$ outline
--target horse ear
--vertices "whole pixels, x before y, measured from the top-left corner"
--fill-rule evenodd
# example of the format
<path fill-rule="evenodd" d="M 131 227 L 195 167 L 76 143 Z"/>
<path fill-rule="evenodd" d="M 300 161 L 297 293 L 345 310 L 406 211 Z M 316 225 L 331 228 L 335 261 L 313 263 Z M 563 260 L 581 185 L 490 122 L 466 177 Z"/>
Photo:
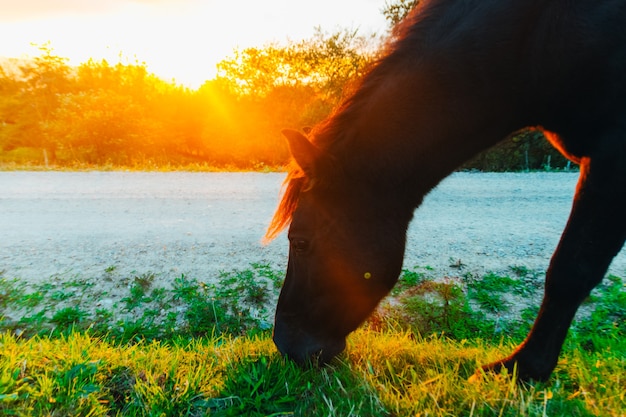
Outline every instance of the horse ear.
<path fill-rule="evenodd" d="M 307 137 L 295 130 L 289 129 L 285 129 L 281 132 L 287 139 L 291 154 L 296 162 L 304 172 L 307 177 L 311 178 L 315 177 L 316 167 L 322 155 L 322 151 L 309 141 Z"/>

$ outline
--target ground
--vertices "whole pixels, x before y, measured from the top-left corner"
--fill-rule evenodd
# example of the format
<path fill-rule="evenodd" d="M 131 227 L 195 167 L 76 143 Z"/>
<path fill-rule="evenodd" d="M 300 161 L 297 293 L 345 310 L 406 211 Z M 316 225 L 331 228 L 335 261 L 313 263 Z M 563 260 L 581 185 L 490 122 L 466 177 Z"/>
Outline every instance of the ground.
<path fill-rule="evenodd" d="M 6 277 L 29 283 L 52 279 L 88 278 L 103 286 L 119 285 L 118 279 L 145 273 L 155 274 L 155 285 L 165 286 L 181 273 L 204 282 L 216 279 L 220 272 L 249 268 L 251 263 L 267 263 L 280 270 L 285 268 L 287 257 L 287 242 L 284 234 L 267 246 L 262 243 L 263 234 L 275 208 L 284 173 L 180 173 L 92 172 L 0 172 L 0 269 Z M 430 194 L 416 213 L 408 234 L 405 268 L 431 267 L 433 276 L 457 276 L 464 273 L 505 272 L 512 266 L 523 266 L 531 270 L 545 270 L 567 219 L 577 178 L 577 173 L 511 173 L 505 174 L 455 173 Z M 611 272 L 626 277 L 626 251 L 622 250 L 611 266 Z"/>

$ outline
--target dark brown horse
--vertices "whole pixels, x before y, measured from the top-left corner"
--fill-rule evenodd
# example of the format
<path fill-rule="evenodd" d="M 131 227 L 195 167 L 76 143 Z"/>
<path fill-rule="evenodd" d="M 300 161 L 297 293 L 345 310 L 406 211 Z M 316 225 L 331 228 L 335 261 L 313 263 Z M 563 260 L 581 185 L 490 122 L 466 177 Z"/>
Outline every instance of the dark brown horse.
<path fill-rule="evenodd" d="M 579 305 L 604 276 L 613 257 L 622 249 L 626 236 L 626 0 L 423 0 L 397 31 L 383 58 L 370 70 L 354 93 L 326 122 L 314 128 L 308 138 L 295 131 L 285 131 L 296 166 L 289 174 L 283 199 L 267 234 L 271 238 L 289 224 L 290 251 L 286 279 L 277 305 L 274 340 L 280 352 L 301 363 L 313 357 L 325 363 L 344 349 L 346 336 L 366 319 L 396 282 L 402 267 L 407 227 L 424 196 L 460 164 L 523 127 L 542 128 L 553 145 L 580 167 L 580 177 L 569 221 L 547 271 L 544 298 L 535 324 L 523 344 L 510 356 L 485 367 L 486 371 L 517 368 L 519 379 L 547 379 L 554 368 L 569 327 Z"/>

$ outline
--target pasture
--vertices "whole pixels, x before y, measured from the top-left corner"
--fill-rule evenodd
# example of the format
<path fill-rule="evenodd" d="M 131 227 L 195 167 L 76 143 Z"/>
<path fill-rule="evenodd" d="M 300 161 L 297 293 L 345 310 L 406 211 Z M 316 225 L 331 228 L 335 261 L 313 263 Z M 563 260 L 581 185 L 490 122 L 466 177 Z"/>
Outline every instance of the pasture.
<path fill-rule="evenodd" d="M 2 172 L 0 178 L 3 194 L 0 290 L 1 323 L 0 408 L 5 415 L 121 415 L 378 416 L 432 415 L 513 416 L 576 415 L 623 416 L 626 409 L 624 323 L 626 314 L 624 253 L 613 263 L 611 274 L 587 301 L 569 335 L 555 374 L 548 382 L 517 386 L 507 376 L 471 385 L 467 380 L 477 366 L 508 352 L 529 330 L 542 288 L 543 271 L 568 212 L 576 173 L 488 174 L 456 173 L 428 196 L 411 227 L 403 276 L 391 297 L 365 325 L 348 339 L 348 351 L 324 370 L 300 369 L 281 358 L 270 338 L 276 298 L 284 276 L 285 244 L 279 240 L 265 247 L 259 241 L 276 202 L 276 192 L 284 176 L 277 174 Z"/>
<path fill-rule="evenodd" d="M 520 319 L 509 313 L 539 290 L 541 273 L 521 267 L 511 268 L 509 276 L 490 275 L 479 277 L 468 274 L 458 281 L 436 280 L 428 266 L 405 271 L 390 303 L 385 303 L 367 324 L 349 338 L 347 351 L 325 369 L 303 369 L 281 358 L 271 340 L 269 305 L 273 304 L 283 273 L 258 263 L 246 269 L 222 274 L 216 286 L 182 276 L 175 279 L 171 290 L 154 285 L 150 275 L 132 277 L 127 293 L 112 305 L 90 312 L 99 299 L 90 295 L 89 280 L 68 279 L 65 283 L 45 282 L 26 292 L 19 282 L 0 274 L 0 306 L 20 319 L 0 321 L 0 409 L 4 415 L 151 416 L 407 416 L 411 415 L 526 416 L 570 415 L 581 416 L 623 416 L 626 405 L 624 382 L 626 378 L 624 322 L 626 315 L 626 295 L 623 279 L 613 276 L 594 292 L 573 326 L 555 373 L 548 382 L 519 385 L 508 375 L 467 382 L 479 364 L 496 358 L 522 340 L 535 314 L 530 306 L 523 311 Z"/>

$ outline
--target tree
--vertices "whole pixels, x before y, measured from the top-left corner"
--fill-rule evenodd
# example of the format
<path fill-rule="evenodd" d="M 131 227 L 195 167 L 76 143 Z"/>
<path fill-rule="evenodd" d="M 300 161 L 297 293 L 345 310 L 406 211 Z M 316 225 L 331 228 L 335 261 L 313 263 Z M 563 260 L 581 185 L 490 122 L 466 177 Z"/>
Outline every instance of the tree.
<path fill-rule="evenodd" d="M 133 102 L 132 97 L 120 95 L 110 90 L 99 90 L 95 92 L 81 92 L 65 96 L 62 104 L 56 114 L 55 120 L 50 123 L 50 132 L 73 159 L 88 163 L 101 164 L 109 162 L 124 163 L 127 156 L 139 153 L 147 138 L 141 106 Z"/>
<path fill-rule="evenodd" d="M 17 81 L 19 87 L 14 93 L 12 105 L 8 111 L 12 113 L 14 124 L 10 129 L 10 136 L 4 136 L 4 149 L 11 149 L 17 147 L 33 147 L 42 149 L 45 162 L 55 163 L 57 149 L 59 144 L 54 136 L 50 134 L 50 128 L 58 108 L 61 97 L 72 90 L 73 86 L 70 76 L 71 69 L 67 64 L 67 59 L 54 55 L 49 44 L 45 44 L 38 47 L 41 54 L 19 67 L 20 73 Z"/>
<path fill-rule="evenodd" d="M 337 103 L 341 98 L 347 86 L 361 77 L 375 58 L 375 52 L 380 45 L 376 36 L 365 37 L 359 35 L 357 30 L 344 29 L 331 34 L 322 31 L 318 26 L 312 38 L 293 45 L 288 49 L 290 60 L 298 71 L 296 74 L 299 78 L 315 88 L 322 97 Z"/>
<path fill-rule="evenodd" d="M 389 24 L 390 28 L 393 28 L 406 17 L 409 13 L 419 2 L 419 0 L 397 0 L 390 3 L 386 2 L 382 12 Z"/>
<path fill-rule="evenodd" d="M 294 87 L 304 85 L 314 88 L 318 94 L 327 99 L 338 101 L 346 84 L 362 75 L 365 69 L 373 59 L 372 44 L 373 38 L 359 36 L 357 30 L 344 30 L 331 34 L 325 33 L 318 27 L 313 37 L 298 43 L 291 43 L 283 47 L 274 44 L 261 48 L 249 48 L 242 51 L 235 51 L 234 57 L 226 59 L 218 64 L 218 78 L 222 79 L 236 92 L 241 95 L 253 95 L 260 98 L 265 96 L 275 88 Z"/>
<path fill-rule="evenodd" d="M 264 163 L 276 164 L 285 162 L 289 156 L 284 140 L 278 132 L 286 126 L 303 126 L 312 125 L 324 119 L 340 101 L 347 86 L 362 76 L 375 57 L 373 45 L 377 38 L 360 36 L 356 30 L 344 30 L 329 34 L 317 28 L 314 37 L 296 43 L 292 42 L 282 47 L 275 44 L 262 48 L 251 48 L 235 52 L 235 56 L 218 63 L 218 77 L 214 82 L 231 92 L 232 96 L 226 102 L 237 101 L 236 107 L 212 104 L 216 110 L 210 119 L 203 135 L 203 143 L 222 159 L 226 158 L 226 152 L 238 161 L 251 160 Z M 221 123 L 232 117 L 238 117 L 236 125 L 222 123 L 223 129 L 218 128 Z M 203 93 L 206 97 L 215 96 L 215 90 L 206 88 Z M 215 115 L 227 116 L 217 121 Z"/>
<path fill-rule="evenodd" d="M 165 147 L 166 135 L 163 134 L 164 122 L 160 106 L 163 104 L 162 96 L 177 88 L 166 83 L 149 73 L 144 64 L 137 63 L 130 65 L 117 64 L 112 66 L 105 60 L 98 62 L 91 60 L 79 66 L 76 79 L 79 93 L 67 96 L 63 104 L 63 111 L 58 116 L 58 135 L 65 138 L 65 143 L 74 155 L 81 152 L 87 161 L 93 163 L 102 163 L 108 161 L 120 163 L 128 163 L 134 159 L 157 153 Z"/>
<path fill-rule="evenodd" d="M 16 78 L 15 69 L 8 68 L 11 66 L 16 67 L 12 62 L 5 62 L 3 66 L 0 66 L 0 150 L 9 151 L 15 148 L 13 138 L 17 129 L 17 124 L 19 117 L 19 106 L 18 97 L 21 87 L 20 83 Z"/>

